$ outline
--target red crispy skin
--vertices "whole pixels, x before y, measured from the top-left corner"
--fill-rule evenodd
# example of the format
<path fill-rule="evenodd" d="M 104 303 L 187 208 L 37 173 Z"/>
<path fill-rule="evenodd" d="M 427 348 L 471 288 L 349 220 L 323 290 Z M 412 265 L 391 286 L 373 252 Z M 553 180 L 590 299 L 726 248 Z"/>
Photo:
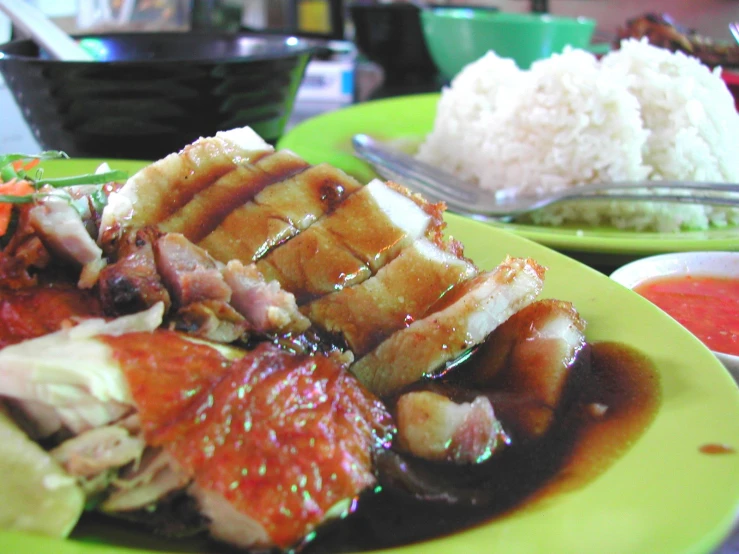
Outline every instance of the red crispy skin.
<path fill-rule="evenodd" d="M 66 323 L 71 323 L 74 318 L 101 317 L 103 312 L 98 300 L 90 291 L 80 290 L 70 285 L 55 285 L 24 288 L 16 290 L 0 289 L 0 348 L 44 335 L 58 330 Z"/>
<path fill-rule="evenodd" d="M 382 403 L 368 393 L 355 378 L 327 357 L 295 356 L 270 345 L 262 345 L 238 361 L 230 361 L 198 345 L 178 346 L 175 334 L 139 333 L 104 339 L 115 348 L 131 387 L 149 445 L 165 447 L 200 488 L 220 493 L 235 509 L 260 523 L 278 546 L 288 548 L 325 519 L 328 510 L 338 502 L 353 497 L 375 481 L 371 468 L 371 451 L 379 440 L 385 440 L 392 430 L 392 422 Z"/>

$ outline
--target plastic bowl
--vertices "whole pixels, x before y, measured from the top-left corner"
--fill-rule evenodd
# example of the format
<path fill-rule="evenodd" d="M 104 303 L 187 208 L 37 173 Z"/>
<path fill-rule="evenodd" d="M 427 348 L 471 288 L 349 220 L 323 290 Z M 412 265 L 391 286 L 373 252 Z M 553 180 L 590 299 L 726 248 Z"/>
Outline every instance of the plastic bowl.
<path fill-rule="evenodd" d="M 631 289 L 638 285 L 655 278 L 671 276 L 688 276 L 739 277 L 739 252 L 685 252 L 659 255 L 640 259 L 625 265 L 611 274 L 610 278 Z M 714 351 L 715 355 L 725 366 L 739 384 L 739 356 Z"/>
<path fill-rule="evenodd" d="M 578 48 L 588 48 L 597 23 L 593 19 L 561 17 L 547 14 L 496 12 L 470 8 L 446 9 L 424 10 L 421 15 L 423 33 L 432 58 L 445 78 L 451 79 L 466 65 L 480 58 L 489 51 L 493 51 L 499 56 L 513 59 L 521 69 L 528 69 L 534 61 L 548 57 L 552 54 L 561 52 L 568 45 Z"/>
<path fill-rule="evenodd" d="M 267 141 L 277 141 L 291 113 L 296 94 L 313 50 L 306 42 L 294 37 L 247 34 L 153 33 L 133 33 L 77 37 L 80 43 L 97 57 L 95 62 L 64 62 L 49 59 L 32 41 L 20 40 L 0 45 L 0 70 L 33 133 L 44 148 L 62 150 L 71 156 L 82 157 L 154 159 L 176 151 L 201 136 L 209 136 L 220 130 L 249 125 Z"/>

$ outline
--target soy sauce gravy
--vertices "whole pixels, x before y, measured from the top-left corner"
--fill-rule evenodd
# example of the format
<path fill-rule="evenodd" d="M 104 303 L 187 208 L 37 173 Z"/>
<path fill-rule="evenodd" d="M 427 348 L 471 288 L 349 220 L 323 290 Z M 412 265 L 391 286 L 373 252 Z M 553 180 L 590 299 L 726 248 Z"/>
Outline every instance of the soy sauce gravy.
<path fill-rule="evenodd" d="M 587 346 L 581 353 L 572 372 L 567 399 L 552 428 L 542 439 L 525 444 L 513 444 L 484 463 L 474 466 L 456 466 L 422 461 L 407 455 L 386 454 L 378 457 L 381 486 L 360 496 L 356 511 L 346 519 L 324 526 L 301 551 L 313 553 L 371 550 L 421 541 L 460 531 L 519 510 L 528 509 L 535 501 L 584 486 L 600 474 L 629 449 L 653 420 L 660 401 L 659 378 L 652 364 L 644 355 L 623 344 L 599 342 Z M 445 386 L 434 382 L 436 388 Z"/>

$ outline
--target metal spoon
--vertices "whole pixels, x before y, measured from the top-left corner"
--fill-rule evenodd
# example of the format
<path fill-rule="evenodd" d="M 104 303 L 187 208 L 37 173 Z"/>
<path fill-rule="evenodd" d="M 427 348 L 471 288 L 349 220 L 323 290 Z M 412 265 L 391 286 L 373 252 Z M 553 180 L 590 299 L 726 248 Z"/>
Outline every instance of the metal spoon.
<path fill-rule="evenodd" d="M 0 11 L 4 12 L 18 29 L 23 33 L 28 35 L 54 59 L 64 61 L 94 61 L 92 55 L 82 48 L 65 32 L 54 23 L 42 12 L 26 2 L 17 0 L 0 0 Z"/>

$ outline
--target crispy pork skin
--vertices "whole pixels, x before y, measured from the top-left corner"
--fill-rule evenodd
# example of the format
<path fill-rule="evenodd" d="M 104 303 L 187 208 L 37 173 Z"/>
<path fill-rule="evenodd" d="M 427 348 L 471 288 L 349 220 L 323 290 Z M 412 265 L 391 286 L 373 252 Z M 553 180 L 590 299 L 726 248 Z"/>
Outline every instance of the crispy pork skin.
<path fill-rule="evenodd" d="M 163 221 L 188 203 L 196 194 L 239 166 L 253 162 L 275 150 L 249 128 L 244 128 L 217 133 L 215 137 L 202 138 L 187 146 L 180 152 L 172 154 L 144 168 L 131 177 L 120 190 L 110 195 L 107 205 L 103 212 L 99 230 L 98 241 L 105 250 L 115 249 L 121 236 L 129 229 L 137 229 Z"/>
<path fill-rule="evenodd" d="M 118 242 L 117 261 L 107 266 L 99 276 L 99 295 L 105 312 L 112 315 L 118 315 L 135 313 L 161 302 L 167 312 L 171 304 L 171 297 L 159 274 L 153 245 L 162 234 L 153 227 L 146 227 L 134 232 L 127 233 Z"/>
<path fill-rule="evenodd" d="M 477 269 L 471 262 L 443 250 L 425 238 L 421 238 L 405 249 L 372 277 L 360 284 L 328 295 L 304 306 L 303 311 L 316 326 L 332 334 L 340 334 L 356 357 L 362 357 L 394 332 L 408 325 L 425 313 L 446 291 L 477 274 Z"/>
<path fill-rule="evenodd" d="M 207 236 L 233 211 L 253 199 L 255 195 L 269 185 L 279 182 L 307 169 L 309 165 L 302 158 L 287 150 L 266 154 L 251 163 L 242 163 L 200 191 L 178 210 L 160 221 L 157 226 L 165 232 L 178 232 L 183 234 L 190 240 L 197 243 Z"/>
<path fill-rule="evenodd" d="M 479 344 L 497 327 L 516 312 L 534 301 L 543 287 L 544 269 L 533 260 L 509 257 L 492 271 L 483 273 L 451 290 L 436 303 L 423 318 L 396 332 L 371 352 L 354 363 L 351 370 L 363 384 L 376 394 L 382 396 L 392 393 L 434 371 L 472 346 Z"/>
<path fill-rule="evenodd" d="M 267 280 L 276 280 L 281 283 L 282 287 L 295 295 L 299 305 L 313 299 L 349 286 L 361 283 L 398 254 L 403 248 L 428 232 L 433 225 L 432 218 L 407 197 L 395 191 L 379 180 L 375 180 L 348 198 L 333 212 L 322 218 L 310 227 L 257 262 L 257 266 Z"/>
<path fill-rule="evenodd" d="M 479 463 L 491 457 L 499 446 L 503 445 L 508 441 L 501 424 L 496 418 L 490 400 L 484 396 L 479 396 L 471 402 L 458 404 L 444 396 L 430 391 L 416 391 L 404 394 L 398 400 L 396 408 L 397 412 L 398 440 L 401 447 L 419 457 L 431 460 L 461 463 Z"/>
<path fill-rule="evenodd" d="M 224 262 L 238 260 L 244 263 L 258 260 L 274 248 L 306 229 L 324 215 L 333 211 L 348 196 L 360 188 L 360 183 L 342 171 L 324 163 L 309 168 L 286 179 L 266 187 L 251 200 L 229 213 L 208 236 L 198 243 L 214 257 Z M 246 227 L 250 232 L 244 233 Z"/>
<path fill-rule="evenodd" d="M 570 302 L 546 299 L 535 302 L 519 311 L 492 333 L 478 354 L 464 367 L 465 379 L 478 386 L 492 389 L 504 394 L 508 402 L 495 404 L 498 411 L 509 422 L 519 438 L 533 439 L 541 436 L 548 430 L 562 401 L 576 356 L 585 344 L 585 322 Z"/>

